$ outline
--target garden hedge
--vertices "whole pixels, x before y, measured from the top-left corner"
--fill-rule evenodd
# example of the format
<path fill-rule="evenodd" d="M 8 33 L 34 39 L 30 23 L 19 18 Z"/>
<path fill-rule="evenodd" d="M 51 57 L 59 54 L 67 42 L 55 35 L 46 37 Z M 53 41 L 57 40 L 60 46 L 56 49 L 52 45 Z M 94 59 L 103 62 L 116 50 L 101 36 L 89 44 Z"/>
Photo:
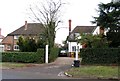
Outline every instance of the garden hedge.
<path fill-rule="evenodd" d="M 43 59 L 44 55 L 44 49 L 38 49 L 37 52 L 3 52 L 2 55 L 2 62 L 16 62 L 29 63 L 43 63 L 44 61 L 44 57 Z"/>
<path fill-rule="evenodd" d="M 14 62 L 29 63 L 45 63 L 45 49 L 37 49 L 37 52 L 3 52 L 2 55 L 2 62 Z M 57 48 L 51 48 L 49 51 L 49 62 L 53 62 L 58 56 L 59 49 Z"/>
<path fill-rule="evenodd" d="M 51 48 L 49 52 L 49 62 L 53 62 L 55 59 L 56 61 L 56 59 L 58 56 L 59 52 L 59 48 L 55 47 L 53 48 Z"/>
<path fill-rule="evenodd" d="M 120 56 L 120 48 L 95 48 L 97 49 L 93 48 L 84 48 L 86 49 L 81 49 L 80 52 L 80 56 L 82 59 L 81 65 L 82 64 L 94 64 L 98 65 L 96 64 L 105 65 L 111 65 L 111 64 L 115 65 L 113 64 L 118 65 L 119 64 Z"/>

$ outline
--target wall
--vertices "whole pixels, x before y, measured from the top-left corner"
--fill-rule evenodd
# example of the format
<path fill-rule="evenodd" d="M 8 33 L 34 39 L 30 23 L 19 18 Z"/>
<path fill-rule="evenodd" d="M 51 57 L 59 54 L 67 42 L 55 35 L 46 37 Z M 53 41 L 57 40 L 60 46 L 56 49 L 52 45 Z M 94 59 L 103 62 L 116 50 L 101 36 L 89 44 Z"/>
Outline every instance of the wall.
<path fill-rule="evenodd" d="M 74 49 L 72 47 L 77 45 L 77 42 L 69 42 L 68 45 L 68 52 L 75 52 L 71 49 Z M 82 49 L 82 45 L 78 44 L 80 50 L 81 47 Z"/>

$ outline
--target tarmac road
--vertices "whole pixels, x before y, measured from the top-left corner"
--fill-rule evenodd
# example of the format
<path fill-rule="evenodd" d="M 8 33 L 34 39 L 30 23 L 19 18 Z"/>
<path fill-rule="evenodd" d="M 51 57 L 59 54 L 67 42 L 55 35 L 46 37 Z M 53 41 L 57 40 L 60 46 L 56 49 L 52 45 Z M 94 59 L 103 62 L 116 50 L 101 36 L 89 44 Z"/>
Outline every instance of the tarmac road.
<path fill-rule="evenodd" d="M 70 68 L 71 68 L 71 66 L 73 59 L 72 59 L 68 57 L 62 57 L 58 58 L 55 62 L 48 64 L 41 64 L 33 67 L 29 67 L 16 69 L 3 69 L 2 72 L 2 79 L 67 79 L 71 78 L 64 75 L 64 71 Z"/>
<path fill-rule="evenodd" d="M 48 79 L 50 81 L 50 78 L 52 81 L 56 79 L 57 79 L 61 80 L 60 79 L 64 80 L 68 79 L 66 80 L 70 79 L 68 80 L 78 81 L 78 80 L 79 79 L 79 81 L 114 81 L 116 80 L 95 80 L 85 79 L 83 80 L 82 78 L 78 78 L 77 79 L 70 77 L 68 77 L 64 75 L 64 71 L 71 68 L 71 65 L 74 59 L 73 58 L 65 57 L 59 57 L 55 62 L 47 64 L 40 64 L 35 66 L 22 68 L 16 69 L 3 69 L 2 72 L 2 78 L 3 80 L 1 81 L 10 81 L 8 80 L 12 81 L 16 81 L 23 80 L 21 81 L 25 80 L 24 81 L 30 80 L 28 81 L 35 81 L 41 79 L 45 80 Z"/>

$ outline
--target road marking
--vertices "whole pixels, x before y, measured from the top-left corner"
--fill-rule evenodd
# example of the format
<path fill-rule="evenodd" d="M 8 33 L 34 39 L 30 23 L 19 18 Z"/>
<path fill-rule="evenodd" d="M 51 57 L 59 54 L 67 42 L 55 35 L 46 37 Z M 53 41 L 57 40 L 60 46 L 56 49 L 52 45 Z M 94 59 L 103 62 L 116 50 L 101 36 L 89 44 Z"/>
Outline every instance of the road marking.
<path fill-rule="evenodd" d="M 49 67 L 44 67 L 47 68 L 58 68 L 60 66 L 47 66 Z"/>
<path fill-rule="evenodd" d="M 66 76 L 63 71 L 59 73 L 58 76 Z"/>

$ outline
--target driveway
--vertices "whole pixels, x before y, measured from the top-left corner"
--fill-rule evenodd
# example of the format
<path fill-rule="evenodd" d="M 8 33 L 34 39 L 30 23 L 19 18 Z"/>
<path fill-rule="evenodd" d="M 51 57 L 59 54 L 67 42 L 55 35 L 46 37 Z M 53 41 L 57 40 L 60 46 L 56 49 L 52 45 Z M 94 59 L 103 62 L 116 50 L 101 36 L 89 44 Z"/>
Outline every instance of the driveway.
<path fill-rule="evenodd" d="M 64 75 L 64 71 L 72 67 L 71 66 L 71 65 L 74 59 L 75 58 L 64 57 L 60 57 L 58 58 L 57 58 L 55 62 L 47 64 L 38 64 L 34 66 L 30 67 L 15 69 L 3 69 L 2 72 L 2 79 L 67 79 L 71 78 Z"/>

